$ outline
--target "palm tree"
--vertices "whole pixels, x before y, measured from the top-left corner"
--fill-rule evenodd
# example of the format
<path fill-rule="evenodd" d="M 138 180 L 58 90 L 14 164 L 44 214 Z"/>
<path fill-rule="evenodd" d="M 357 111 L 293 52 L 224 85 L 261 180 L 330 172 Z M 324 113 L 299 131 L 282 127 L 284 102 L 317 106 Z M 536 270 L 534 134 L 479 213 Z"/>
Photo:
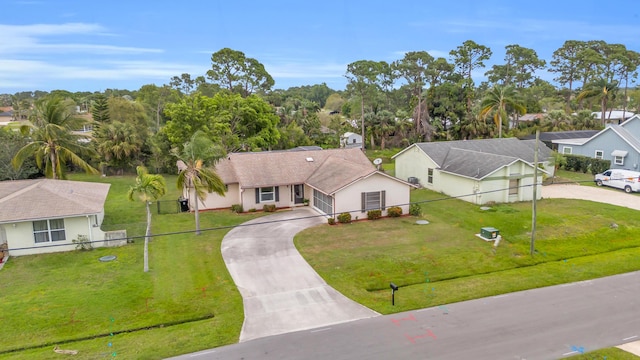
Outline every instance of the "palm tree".
<path fill-rule="evenodd" d="M 131 162 L 139 157 L 143 143 L 132 124 L 115 121 L 113 123 L 101 124 L 95 132 L 94 136 L 97 143 L 97 150 L 103 161 L 119 169 L 123 169 L 129 167 Z"/>
<path fill-rule="evenodd" d="M 201 131 L 197 131 L 184 146 L 181 152 L 174 149 L 173 153 L 178 159 L 179 174 L 177 180 L 177 187 L 190 195 L 192 188 L 196 196 L 194 202 L 194 207 L 196 227 L 196 235 L 200 235 L 199 207 L 198 200 L 203 202 L 211 191 L 223 196 L 226 190 L 225 185 L 214 169 L 207 167 L 215 164 L 224 154 L 220 147 L 215 146 L 211 140 Z"/>
<path fill-rule="evenodd" d="M 595 98 L 600 101 L 601 115 L 601 125 L 605 125 L 605 115 L 607 107 L 609 101 L 615 99 L 615 96 L 618 89 L 617 81 L 611 82 L 611 83 L 604 79 L 600 79 L 588 85 L 580 92 L 576 98 L 579 101 L 590 98 Z"/>
<path fill-rule="evenodd" d="M 563 111 L 559 110 L 555 110 L 546 114 L 543 121 L 541 125 L 542 130 L 551 132 L 569 130 L 571 123 L 571 118 Z"/>
<path fill-rule="evenodd" d="M 22 125 L 20 129 L 23 134 L 30 136 L 31 141 L 24 146 L 17 152 L 12 160 L 12 165 L 18 169 L 27 158 L 34 157 L 39 168 L 44 169 L 46 177 L 56 179 L 66 179 L 65 166 L 68 161 L 89 173 L 97 174 L 99 172 L 78 155 L 93 153 L 85 144 L 89 138 L 88 135 L 78 135 L 71 131 L 81 129 L 86 120 L 74 116 L 69 105 L 60 96 L 38 101 L 30 124 Z"/>
<path fill-rule="evenodd" d="M 161 175 L 155 174 L 149 174 L 144 166 L 138 166 L 137 171 L 136 184 L 130 187 L 128 193 L 128 198 L 131 202 L 134 200 L 134 195 L 138 194 L 139 199 L 144 202 L 146 207 L 147 223 L 144 246 L 144 272 L 149 272 L 148 259 L 148 244 L 151 234 L 151 222 L 152 218 L 151 214 L 150 205 L 152 200 L 156 200 L 163 196 L 166 192 L 166 185 L 165 180 Z"/>
<path fill-rule="evenodd" d="M 495 85 L 485 96 L 481 104 L 480 116 L 485 119 L 489 113 L 493 113 L 493 119 L 499 129 L 499 138 L 502 138 L 502 129 L 503 119 L 507 118 L 506 106 L 508 106 L 520 114 L 526 113 L 526 109 L 524 105 L 521 104 L 517 97 L 517 93 L 514 87 L 511 86 Z"/>

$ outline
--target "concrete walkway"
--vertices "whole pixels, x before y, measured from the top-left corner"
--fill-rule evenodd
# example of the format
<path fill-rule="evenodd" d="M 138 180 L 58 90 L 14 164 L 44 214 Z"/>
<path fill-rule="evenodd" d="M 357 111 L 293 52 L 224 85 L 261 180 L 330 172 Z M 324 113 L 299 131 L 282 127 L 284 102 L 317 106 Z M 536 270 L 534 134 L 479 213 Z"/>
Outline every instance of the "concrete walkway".
<path fill-rule="evenodd" d="M 245 319 L 240 337 L 240 342 L 273 335 L 319 327 L 376 316 L 379 314 L 347 298 L 328 285 L 301 256 L 293 244 L 293 238 L 295 234 L 309 227 L 326 223 L 326 219 L 307 207 L 301 207 L 291 211 L 283 211 L 247 222 L 229 232 L 222 241 L 222 256 L 229 271 L 243 298 Z"/>
<path fill-rule="evenodd" d="M 640 210 L 640 197 L 633 194 L 628 194 L 621 190 L 578 185 L 574 184 L 554 184 L 552 185 L 546 185 L 542 187 L 542 198 L 562 198 L 587 200 L 625 207 L 637 210 Z"/>

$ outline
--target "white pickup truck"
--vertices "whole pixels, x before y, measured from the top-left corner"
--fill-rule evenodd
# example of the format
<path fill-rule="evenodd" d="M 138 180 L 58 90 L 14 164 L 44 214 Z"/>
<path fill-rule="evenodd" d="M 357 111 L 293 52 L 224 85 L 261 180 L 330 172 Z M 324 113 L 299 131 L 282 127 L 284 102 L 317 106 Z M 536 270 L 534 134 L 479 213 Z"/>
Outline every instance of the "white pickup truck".
<path fill-rule="evenodd" d="M 621 189 L 628 193 L 640 191 L 640 172 L 621 169 L 610 169 L 600 174 L 596 174 L 594 181 L 599 187 L 604 185 Z"/>

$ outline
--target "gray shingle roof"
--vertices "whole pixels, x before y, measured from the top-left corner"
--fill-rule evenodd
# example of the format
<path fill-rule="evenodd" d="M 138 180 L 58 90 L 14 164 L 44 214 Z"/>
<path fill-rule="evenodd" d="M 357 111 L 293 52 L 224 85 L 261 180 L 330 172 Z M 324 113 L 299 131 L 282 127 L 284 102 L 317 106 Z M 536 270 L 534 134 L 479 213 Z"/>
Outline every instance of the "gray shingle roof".
<path fill-rule="evenodd" d="M 328 189 L 333 189 L 347 184 L 356 176 L 364 176 L 376 171 L 375 167 L 360 149 L 328 149 L 324 150 L 242 153 L 233 153 L 218 163 L 214 168 L 226 184 L 239 183 L 242 188 L 252 188 L 274 186 L 289 184 L 306 183 L 313 177 L 314 186 L 328 193 Z M 326 173 L 331 176 L 322 175 Z"/>
<path fill-rule="evenodd" d="M 640 140 L 635 137 L 633 133 L 632 133 L 624 127 L 619 125 L 611 125 L 612 130 L 613 130 L 617 133 L 627 142 L 639 152 L 640 152 Z"/>
<path fill-rule="evenodd" d="M 110 184 L 48 179 L 5 181 L 0 182 L 0 223 L 24 221 L 52 218 L 59 218 L 97 214 L 103 211 Z"/>
<path fill-rule="evenodd" d="M 420 143 L 415 144 L 437 164 L 441 170 L 464 176 L 481 179 L 499 169 L 520 159 L 533 165 L 534 160 L 535 140 L 520 140 L 516 138 L 498 139 L 466 140 L 455 141 Z M 539 163 L 551 158 L 552 151 L 545 144 L 539 143 Z"/>

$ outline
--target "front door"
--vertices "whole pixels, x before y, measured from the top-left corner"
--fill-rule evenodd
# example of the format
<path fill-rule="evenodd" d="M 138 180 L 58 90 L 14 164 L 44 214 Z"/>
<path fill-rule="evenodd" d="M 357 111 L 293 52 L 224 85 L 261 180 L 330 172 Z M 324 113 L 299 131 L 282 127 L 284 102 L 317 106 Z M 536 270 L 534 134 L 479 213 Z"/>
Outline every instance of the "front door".
<path fill-rule="evenodd" d="M 294 204 L 302 204 L 304 201 L 304 184 L 296 184 L 293 186 L 293 190 Z"/>

